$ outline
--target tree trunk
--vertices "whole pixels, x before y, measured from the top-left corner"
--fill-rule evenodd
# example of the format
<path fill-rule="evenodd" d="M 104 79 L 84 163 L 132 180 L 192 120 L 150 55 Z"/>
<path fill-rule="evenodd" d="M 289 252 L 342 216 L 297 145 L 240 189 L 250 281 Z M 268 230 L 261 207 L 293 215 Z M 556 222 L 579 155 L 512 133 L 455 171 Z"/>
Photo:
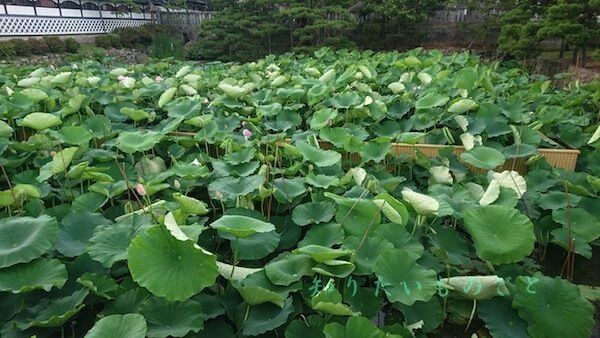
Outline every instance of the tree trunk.
<path fill-rule="evenodd" d="M 587 49 L 586 45 L 585 44 L 582 46 L 581 61 L 581 67 L 585 68 L 586 67 Z"/>
<path fill-rule="evenodd" d="M 576 65 L 577 61 L 578 49 L 576 46 L 575 48 L 573 48 L 572 60 L 571 61 L 572 64 Z"/>
<path fill-rule="evenodd" d="M 564 37 L 561 37 L 561 43 L 560 48 L 559 57 L 561 60 L 564 56 L 565 46 L 566 45 Z"/>

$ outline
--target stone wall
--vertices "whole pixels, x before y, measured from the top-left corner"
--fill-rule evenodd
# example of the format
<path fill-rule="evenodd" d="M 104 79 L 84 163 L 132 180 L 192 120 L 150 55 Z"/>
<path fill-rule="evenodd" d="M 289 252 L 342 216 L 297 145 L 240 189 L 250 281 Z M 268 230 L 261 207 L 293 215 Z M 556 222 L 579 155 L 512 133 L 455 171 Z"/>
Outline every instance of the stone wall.
<path fill-rule="evenodd" d="M 45 55 L 34 55 L 27 57 L 18 57 L 10 59 L 6 59 L 0 60 L 0 64 L 5 64 L 15 66 L 42 65 L 54 65 L 56 66 L 63 65 L 71 60 L 74 62 L 89 59 L 96 57 L 92 54 L 88 55 L 82 54 L 57 54 L 49 53 Z M 148 58 L 147 54 L 142 51 L 131 49 L 110 49 L 104 51 L 105 56 L 115 58 L 115 61 L 125 63 L 132 64 L 145 63 Z"/>

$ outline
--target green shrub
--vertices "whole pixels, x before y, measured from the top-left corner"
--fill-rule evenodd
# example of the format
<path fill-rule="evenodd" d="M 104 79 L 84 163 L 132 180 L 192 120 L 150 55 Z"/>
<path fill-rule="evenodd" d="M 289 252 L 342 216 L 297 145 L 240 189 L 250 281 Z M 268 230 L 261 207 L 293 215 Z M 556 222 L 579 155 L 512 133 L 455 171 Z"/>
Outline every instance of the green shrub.
<path fill-rule="evenodd" d="M 110 48 L 112 47 L 111 40 L 109 35 L 100 35 L 96 37 L 95 38 L 95 45 L 98 47 L 106 48 Z"/>
<path fill-rule="evenodd" d="M 16 55 L 15 47 L 13 42 L 9 40 L 10 41 L 0 41 L 0 58 L 8 58 Z"/>
<path fill-rule="evenodd" d="M 176 59 L 182 59 L 184 55 L 184 49 L 182 39 L 173 37 L 166 33 L 160 33 L 155 37 L 153 42 L 149 49 L 149 56 L 157 58 L 165 58 L 172 57 Z"/>
<path fill-rule="evenodd" d="M 77 53 L 78 49 L 79 51 L 80 43 L 78 42 L 72 38 L 68 38 L 64 40 L 65 44 L 66 50 L 68 53 Z"/>
<path fill-rule="evenodd" d="M 50 50 L 48 45 L 46 41 L 42 39 L 30 39 L 28 40 L 31 46 L 32 53 L 38 55 L 42 55 L 47 54 Z"/>
<path fill-rule="evenodd" d="M 43 39 L 46 43 L 50 52 L 53 53 L 64 53 L 66 50 L 66 45 L 64 41 L 58 37 L 52 36 L 45 36 L 47 37 L 43 37 Z"/>
<path fill-rule="evenodd" d="M 12 39 L 8 41 L 10 41 L 13 43 L 14 49 L 17 56 L 30 56 L 32 53 L 32 46 L 29 40 L 21 39 Z"/>

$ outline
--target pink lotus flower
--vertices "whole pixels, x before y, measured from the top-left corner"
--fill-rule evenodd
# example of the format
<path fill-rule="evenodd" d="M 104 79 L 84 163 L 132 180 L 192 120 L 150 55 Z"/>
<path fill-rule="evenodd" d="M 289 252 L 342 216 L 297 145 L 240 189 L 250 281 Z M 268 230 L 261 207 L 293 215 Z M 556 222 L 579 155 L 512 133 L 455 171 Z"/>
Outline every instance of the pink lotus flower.
<path fill-rule="evenodd" d="M 145 196 L 146 195 L 146 191 L 144 187 L 141 183 L 137 183 L 135 187 L 136 192 L 141 196 Z"/>
<path fill-rule="evenodd" d="M 252 132 L 248 129 L 243 129 L 242 133 L 245 139 L 247 140 L 252 136 Z"/>
<path fill-rule="evenodd" d="M 117 79 L 119 82 L 124 80 L 126 78 L 122 75 L 119 75 L 117 78 Z"/>
<path fill-rule="evenodd" d="M 156 76 L 155 78 L 155 82 L 158 83 L 162 82 L 162 80 L 163 80 L 161 76 Z"/>

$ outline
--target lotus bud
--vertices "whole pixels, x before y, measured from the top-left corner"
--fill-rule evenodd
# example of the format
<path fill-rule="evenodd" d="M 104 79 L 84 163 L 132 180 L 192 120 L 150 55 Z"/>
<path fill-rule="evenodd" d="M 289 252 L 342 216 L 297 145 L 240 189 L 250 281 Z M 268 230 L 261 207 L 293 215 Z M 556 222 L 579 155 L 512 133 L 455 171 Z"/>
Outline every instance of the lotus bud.
<path fill-rule="evenodd" d="M 248 122 L 247 124 L 247 121 L 242 121 L 241 125 L 243 126 L 247 126 Z"/>
<path fill-rule="evenodd" d="M 181 188 L 181 184 L 180 183 L 176 178 L 174 181 L 174 186 L 176 189 L 180 189 Z"/>
<path fill-rule="evenodd" d="M 222 200 L 223 196 L 221 192 L 220 191 L 216 191 L 215 194 L 215 198 L 219 200 Z"/>
<path fill-rule="evenodd" d="M 248 129 L 243 129 L 242 133 L 245 139 L 247 140 L 252 136 L 252 132 Z"/>
<path fill-rule="evenodd" d="M 163 80 L 161 76 L 156 76 L 154 80 L 156 84 L 157 83 L 161 83 Z"/>
<path fill-rule="evenodd" d="M 54 158 L 56 155 L 56 151 L 52 151 L 49 153 L 50 157 Z"/>
<path fill-rule="evenodd" d="M 203 102 L 204 104 L 208 104 L 209 102 L 208 98 L 204 98 Z"/>
<path fill-rule="evenodd" d="M 135 189 L 139 196 L 144 196 L 146 195 L 146 191 L 144 187 L 141 183 L 137 183 L 135 186 Z"/>
<path fill-rule="evenodd" d="M 124 80 L 125 78 L 126 77 L 122 75 L 118 75 L 117 79 L 119 82 Z"/>
<path fill-rule="evenodd" d="M 200 166 L 202 164 L 197 160 L 199 159 L 193 159 L 195 160 L 191 162 L 191 164 L 196 166 Z"/>
<path fill-rule="evenodd" d="M 70 67 L 74 70 L 77 70 L 78 69 L 78 65 L 76 64 L 72 64 L 72 67 Z"/>

